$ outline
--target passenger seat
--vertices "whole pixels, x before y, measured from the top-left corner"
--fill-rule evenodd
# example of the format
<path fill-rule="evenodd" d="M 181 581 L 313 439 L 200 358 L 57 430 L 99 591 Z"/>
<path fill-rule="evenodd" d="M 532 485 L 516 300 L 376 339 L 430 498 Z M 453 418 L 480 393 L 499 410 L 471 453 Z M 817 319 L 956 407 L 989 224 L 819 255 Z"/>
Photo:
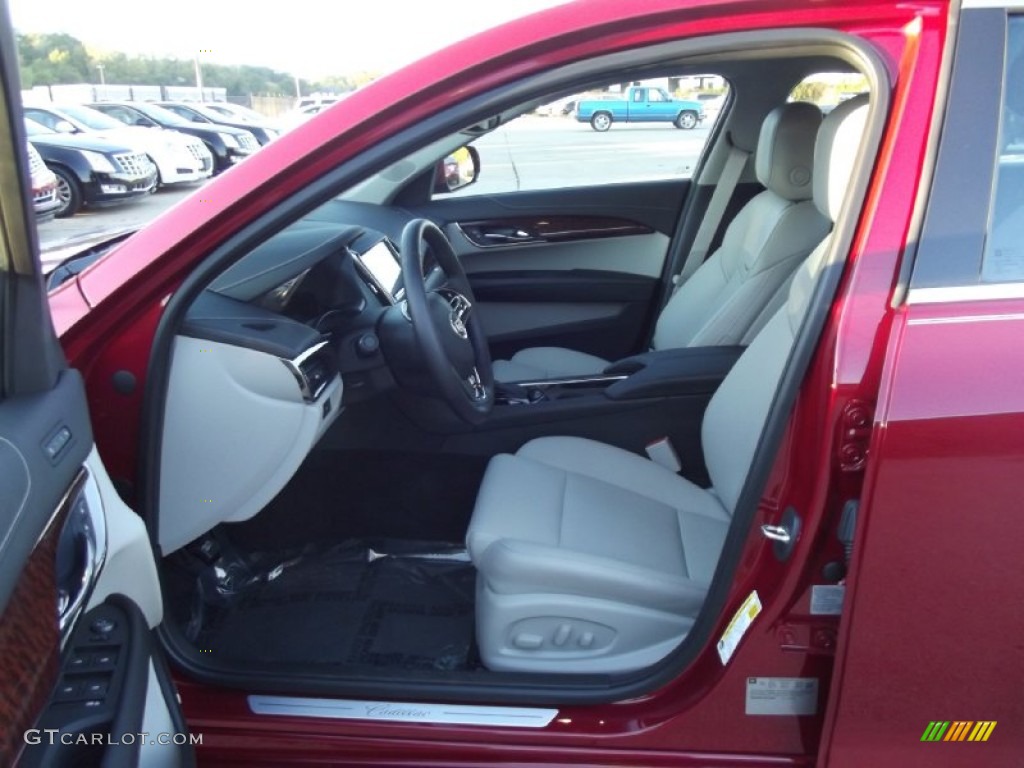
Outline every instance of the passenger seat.
<path fill-rule="evenodd" d="M 817 106 L 797 102 L 778 107 L 768 114 L 761 128 L 755 162 L 756 178 L 767 188 L 747 203 L 728 226 L 722 244 L 670 299 L 658 319 L 652 344 L 654 349 L 741 344 L 757 331 L 758 318 L 767 319 L 766 307 L 785 285 L 801 262 L 829 231 L 830 223 L 811 203 L 813 184 L 812 174 L 815 139 L 823 117 Z M 494 379 L 504 382 L 535 381 L 561 377 L 600 374 L 610 361 L 574 350 L 555 347 L 538 347 L 520 350 L 509 361 L 494 361 Z"/>

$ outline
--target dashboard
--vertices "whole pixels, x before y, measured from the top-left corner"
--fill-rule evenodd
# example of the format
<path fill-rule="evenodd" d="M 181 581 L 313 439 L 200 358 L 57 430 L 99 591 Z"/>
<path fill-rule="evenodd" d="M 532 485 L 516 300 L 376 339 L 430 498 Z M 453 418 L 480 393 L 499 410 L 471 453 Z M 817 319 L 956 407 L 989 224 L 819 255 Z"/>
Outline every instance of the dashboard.
<path fill-rule="evenodd" d="M 403 300 L 400 256 L 396 244 L 407 215 L 393 217 L 384 231 L 364 225 L 341 224 L 336 207 L 330 221 L 308 216 L 261 244 L 217 277 L 191 305 L 175 337 L 164 417 L 158 539 L 163 554 L 179 549 L 220 523 L 247 520 L 261 510 L 286 484 L 342 410 L 351 403 L 395 385 L 375 332 L 382 317 Z M 361 204 L 336 203 L 343 207 L 382 209 Z"/>

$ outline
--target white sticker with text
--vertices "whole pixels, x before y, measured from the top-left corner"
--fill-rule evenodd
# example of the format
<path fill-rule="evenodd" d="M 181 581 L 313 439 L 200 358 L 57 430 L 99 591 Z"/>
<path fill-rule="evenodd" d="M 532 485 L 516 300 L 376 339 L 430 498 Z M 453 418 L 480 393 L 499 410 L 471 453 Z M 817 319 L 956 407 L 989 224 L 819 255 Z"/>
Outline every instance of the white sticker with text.
<path fill-rule="evenodd" d="M 746 599 L 737 610 L 723 633 L 717 645 L 717 650 L 723 665 L 727 664 L 747 631 L 762 609 L 762 604 L 755 589 Z"/>

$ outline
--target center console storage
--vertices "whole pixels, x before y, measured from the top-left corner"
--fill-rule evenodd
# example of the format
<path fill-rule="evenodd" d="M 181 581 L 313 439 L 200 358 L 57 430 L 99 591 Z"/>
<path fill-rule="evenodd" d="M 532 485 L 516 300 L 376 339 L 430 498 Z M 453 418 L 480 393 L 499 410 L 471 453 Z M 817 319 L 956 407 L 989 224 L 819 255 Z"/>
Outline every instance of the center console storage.
<path fill-rule="evenodd" d="M 514 451 L 529 440 L 540 436 L 561 435 L 591 438 L 642 454 L 650 442 L 667 436 L 680 456 L 683 475 L 699 485 L 708 483 L 700 441 L 701 422 L 709 400 L 745 348 L 737 346 L 676 349 L 648 352 L 613 362 L 601 374 L 498 385 L 496 405 L 485 422 L 469 433 L 452 435 L 445 440 L 446 451 L 487 455 Z"/>
<path fill-rule="evenodd" d="M 498 403 L 505 405 L 533 405 L 545 402 L 599 395 L 612 400 L 629 400 L 645 398 L 682 396 L 713 393 L 745 348 L 741 346 L 718 346 L 674 349 L 648 352 L 625 358 L 610 364 L 601 374 L 504 384 L 499 385 Z"/>

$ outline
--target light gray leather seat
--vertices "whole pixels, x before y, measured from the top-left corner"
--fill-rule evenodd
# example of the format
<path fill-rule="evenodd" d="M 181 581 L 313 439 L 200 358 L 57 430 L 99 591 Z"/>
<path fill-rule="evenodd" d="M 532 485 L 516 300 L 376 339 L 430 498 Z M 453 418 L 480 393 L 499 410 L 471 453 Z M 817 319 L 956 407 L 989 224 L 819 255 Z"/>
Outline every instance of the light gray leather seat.
<path fill-rule="evenodd" d="M 747 203 L 728 226 L 721 245 L 668 301 L 657 322 L 652 343 L 653 349 L 740 344 L 761 318 L 759 328 L 767 319 L 762 310 L 831 226 L 812 203 L 812 172 L 815 138 L 822 120 L 820 109 L 808 103 L 789 103 L 772 110 L 762 125 L 754 164 L 758 180 L 767 188 Z M 538 347 L 521 350 L 508 361 L 494 361 L 494 374 L 497 381 L 512 382 L 602 373 L 610 362 L 594 355 L 557 347 Z"/>
<path fill-rule="evenodd" d="M 568 437 L 541 438 L 527 443 L 514 455 L 496 455 L 487 468 L 467 535 L 468 550 L 478 571 L 476 621 L 478 646 L 485 665 L 492 670 L 616 673 L 644 667 L 663 657 L 685 637 L 703 604 L 769 409 L 828 248 L 828 236 L 797 269 L 785 301 L 745 351 L 709 403 L 702 427 L 703 450 L 713 487 L 705 490 L 646 458 L 595 441 Z M 821 213 L 834 220 L 843 202 L 867 115 L 866 99 L 855 99 L 841 105 L 826 118 L 816 144 L 814 201 Z"/>

